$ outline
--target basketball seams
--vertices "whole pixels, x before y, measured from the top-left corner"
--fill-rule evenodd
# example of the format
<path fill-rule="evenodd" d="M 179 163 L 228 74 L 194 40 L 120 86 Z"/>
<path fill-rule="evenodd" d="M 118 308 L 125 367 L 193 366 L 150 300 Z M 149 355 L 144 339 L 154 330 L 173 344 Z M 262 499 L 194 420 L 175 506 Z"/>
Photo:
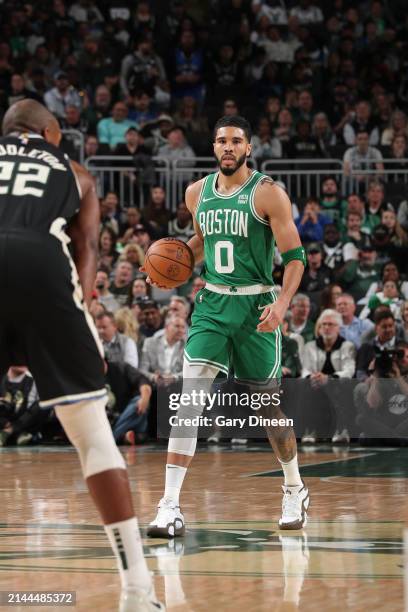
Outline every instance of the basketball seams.
<path fill-rule="evenodd" d="M 158 253 L 152 253 L 151 255 L 147 255 L 147 259 L 150 261 L 153 256 L 168 260 L 169 261 L 178 265 L 180 265 L 186 268 L 192 272 L 193 268 L 190 266 L 181 262 L 175 260 L 171 258 L 164 255 L 162 255 Z"/>

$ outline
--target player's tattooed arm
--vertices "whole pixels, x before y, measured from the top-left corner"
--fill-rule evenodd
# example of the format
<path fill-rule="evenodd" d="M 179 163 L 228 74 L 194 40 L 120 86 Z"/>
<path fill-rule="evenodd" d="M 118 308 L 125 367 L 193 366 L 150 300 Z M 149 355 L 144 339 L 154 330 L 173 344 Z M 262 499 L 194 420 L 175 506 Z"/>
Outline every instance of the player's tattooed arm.
<path fill-rule="evenodd" d="M 187 187 L 185 197 L 186 205 L 190 212 L 191 213 L 194 227 L 196 233 L 187 243 L 193 253 L 196 266 L 204 259 L 204 239 L 199 225 L 196 219 L 196 210 L 202 188 L 204 178 Z"/>
<path fill-rule="evenodd" d="M 85 302 L 89 307 L 90 303 L 96 274 L 98 251 L 98 242 L 100 218 L 100 212 L 99 201 L 96 194 L 94 178 L 86 170 L 76 162 L 70 161 L 74 171 L 82 192 L 80 209 L 69 224 L 67 232 L 72 241 L 73 249 L 73 257 L 78 273 L 83 292 Z"/>
<path fill-rule="evenodd" d="M 258 214 L 263 218 L 268 220 L 279 250 L 282 253 L 301 246 L 301 242 L 292 214 L 291 203 L 285 191 L 267 178 L 262 180 L 255 193 L 255 207 Z M 304 269 L 303 263 L 298 260 L 293 260 L 286 264 L 283 279 L 282 288 L 276 303 L 264 307 L 257 330 L 263 332 L 274 331 L 282 322 L 291 300 L 297 290 L 301 280 Z"/>

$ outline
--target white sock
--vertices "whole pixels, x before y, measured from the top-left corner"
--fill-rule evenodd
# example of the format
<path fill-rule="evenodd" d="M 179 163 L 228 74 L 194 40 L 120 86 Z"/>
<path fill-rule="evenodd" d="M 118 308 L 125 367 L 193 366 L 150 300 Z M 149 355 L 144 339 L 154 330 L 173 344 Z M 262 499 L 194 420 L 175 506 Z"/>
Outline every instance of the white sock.
<path fill-rule="evenodd" d="M 170 498 L 174 501 L 176 505 L 179 505 L 179 498 L 181 489 L 187 469 L 187 468 L 172 464 L 166 464 L 166 469 L 165 488 L 164 497 Z"/>
<path fill-rule="evenodd" d="M 302 481 L 300 476 L 297 458 L 297 453 L 289 462 L 284 462 L 278 459 L 282 466 L 284 474 L 284 486 L 297 486 L 302 485 Z"/>
<path fill-rule="evenodd" d="M 151 576 L 145 561 L 140 533 L 137 519 L 134 517 L 127 520 L 105 525 L 104 528 L 116 558 L 121 580 L 122 590 L 142 589 L 149 593 L 152 589 L 152 581 Z"/>

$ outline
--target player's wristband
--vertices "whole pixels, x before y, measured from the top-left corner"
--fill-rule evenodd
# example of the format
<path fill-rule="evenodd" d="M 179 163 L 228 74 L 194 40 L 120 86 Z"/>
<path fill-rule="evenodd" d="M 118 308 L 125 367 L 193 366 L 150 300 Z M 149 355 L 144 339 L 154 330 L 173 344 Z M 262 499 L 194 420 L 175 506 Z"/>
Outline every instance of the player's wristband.
<path fill-rule="evenodd" d="M 297 260 L 301 261 L 304 266 L 306 266 L 306 255 L 304 247 L 300 246 L 289 250 L 285 252 L 281 253 L 282 260 L 285 267 L 290 261 Z"/>

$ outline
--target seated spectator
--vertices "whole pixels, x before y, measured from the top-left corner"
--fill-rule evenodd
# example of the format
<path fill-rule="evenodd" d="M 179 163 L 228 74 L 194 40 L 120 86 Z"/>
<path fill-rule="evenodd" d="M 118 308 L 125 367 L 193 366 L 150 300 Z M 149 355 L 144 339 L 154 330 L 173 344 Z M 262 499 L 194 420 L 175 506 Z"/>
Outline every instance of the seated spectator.
<path fill-rule="evenodd" d="M 297 378 L 301 376 L 302 368 L 300 358 L 300 354 L 298 342 L 294 339 L 290 337 L 289 324 L 287 320 L 285 319 L 281 326 L 282 336 L 282 376 L 285 378 Z"/>
<path fill-rule="evenodd" d="M 374 323 L 368 319 L 363 319 L 355 317 L 356 308 L 356 304 L 353 297 L 349 294 L 343 292 L 336 300 L 336 309 L 342 317 L 342 324 L 340 328 L 340 333 L 343 338 L 353 343 L 357 350 L 360 348 L 362 341 L 362 335 L 374 328 Z"/>
<path fill-rule="evenodd" d="M 110 283 L 109 278 L 108 272 L 104 269 L 99 269 L 96 274 L 95 285 L 96 298 L 98 302 L 104 306 L 105 310 L 114 313 L 120 308 L 119 304 L 116 300 L 114 296 L 109 290 Z"/>
<path fill-rule="evenodd" d="M 364 299 L 359 303 L 367 304 L 370 297 L 377 293 L 383 286 L 386 281 L 391 280 L 397 283 L 399 293 L 406 299 L 408 299 L 408 281 L 401 279 L 399 270 L 394 261 L 389 261 L 382 267 L 381 274 L 381 280 L 372 283 L 368 289 Z"/>
<path fill-rule="evenodd" d="M 157 155 L 166 159 L 170 162 L 173 169 L 175 168 L 174 164 L 177 160 L 177 168 L 187 167 L 190 168 L 195 165 L 195 154 L 193 150 L 186 141 L 184 131 L 178 127 L 173 127 L 167 135 L 168 143 L 160 147 Z M 184 172 L 179 175 L 180 179 L 184 183 L 192 180 L 192 172 Z"/>
<path fill-rule="evenodd" d="M 6 101 L 7 107 L 11 106 L 16 102 L 25 98 L 29 98 L 34 99 L 43 104 L 42 96 L 38 95 L 27 87 L 25 78 L 22 74 L 18 73 L 14 73 L 11 77 L 10 82 L 10 89 L 8 93 Z"/>
<path fill-rule="evenodd" d="M 278 118 L 277 125 L 274 130 L 274 136 L 282 142 L 287 143 L 295 134 L 294 123 L 292 114 L 289 109 L 283 108 L 279 113 Z"/>
<path fill-rule="evenodd" d="M 322 112 L 314 114 L 312 125 L 312 135 L 317 141 L 324 157 L 330 158 L 332 155 L 330 149 L 330 147 L 336 146 L 337 138 L 330 125 L 327 115 Z"/>
<path fill-rule="evenodd" d="M 101 84 L 96 88 L 92 104 L 85 110 L 84 115 L 88 121 L 92 133 L 96 133 L 97 125 L 99 121 L 110 116 L 112 104 L 112 93 L 106 85 Z"/>
<path fill-rule="evenodd" d="M 408 139 L 408 123 L 406 114 L 400 110 L 395 110 L 392 115 L 390 125 L 390 127 L 385 128 L 381 136 L 381 145 L 386 146 L 391 146 L 394 139 L 398 136 L 402 136 L 406 139 Z"/>
<path fill-rule="evenodd" d="M 116 249 L 116 244 L 117 238 L 115 232 L 108 226 L 102 229 L 100 233 L 99 244 L 98 266 L 104 266 L 110 272 L 113 268 L 116 262 L 119 257 L 119 253 Z"/>
<path fill-rule="evenodd" d="M 343 253 L 345 262 L 351 259 L 358 260 L 358 252 L 369 238 L 369 231 L 362 227 L 362 217 L 360 213 L 356 212 L 349 212 L 346 216 L 346 227 L 343 233 L 342 238 L 344 249 Z"/>
<path fill-rule="evenodd" d="M 310 407 L 310 401 L 303 404 L 306 408 L 305 420 L 307 424 L 306 436 L 316 438 L 331 434 L 333 442 L 350 442 L 349 425 L 351 421 L 348 406 L 339 401 L 338 394 L 333 392 L 334 384 L 327 385 L 330 379 L 349 378 L 354 377 L 356 350 L 352 342 L 345 340 L 340 334 L 342 319 L 339 313 L 331 309 L 326 309 L 321 314 L 318 320 L 317 325 L 319 331 L 316 340 L 306 343 L 302 357 L 302 377 L 309 379 L 311 392 L 310 396 L 313 400 L 313 408 Z M 327 417 L 327 407 L 332 412 L 330 422 L 323 428 L 321 424 Z"/>
<path fill-rule="evenodd" d="M 307 293 L 312 301 L 317 305 L 320 300 L 320 295 L 323 289 L 332 282 L 333 275 L 332 270 L 323 263 L 323 252 L 319 243 L 313 242 L 308 245 L 307 250 L 307 264 L 299 287 L 301 291 Z"/>
<path fill-rule="evenodd" d="M 139 268 L 144 264 L 145 254 L 141 246 L 134 242 L 130 242 L 132 243 L 127 244 L 120 255 L 119 262 L 124 261 L 128 262 L 132 265 L 133 271 L 133 277 L 139 272 Z"/>
<path fill-rule="evenodd" d="M 404 230 L 408 232 L 408 200 L 403 200 L 400 204 L 398 208 L 398 213 L 397 218 L 399 223 Z"/>
<path fill-rule="evenodd" d="M 130 106 L 128 118 L 134 121 L 142 128 L 147 123 L 156 120 L 158 116 L 157 111 L 153 108 L 152 99 L 147 90 L 141 90 L 136 90 L 133 96 L 133 106 Z"/>
<path fill-rule="evenodd" d="M 402 303 L 401 308 L 400 316 L 401 322 L 401 335 L 403 339 L 404 342 L 408 342 L 408 301 L 407 299 Z"/>
<path fill-rule="evenodd" d="M 136 344 L 139 357 L 141 353 L 141 349 L 144 339 L 143 335 L 140 332 L 140 325 L 131 308 L 126 306 L 121 308 L 114 313 L 115 322 L 117 326 L 118 332 L 132 339 Z"/>
<path fill-rule="evenodd" d="M 343 207 L 343 203 L 339 193 L 339 187 L 335 178 L 331 176 L 327 176 L 322 180 L 321 187 L 321 195 L 319 203 L 322 214 L 326 217 L 333 223 L 339 224 L 340 214 Z"/>
<path fill-rule="evenodd" d="M 158 331 L 162 329 L 163 325 L 161 314 L 158 305 L 155 301 L 150 298 L 146 299 L 140 299 L 140 307 L 142 311 L 143 315 L 143 322 L 140 327 L 140 331 L 146 338 L 150 338 Z"/>
<path fill-rule="evenodd" d="M 182 376 L 184 353 L 184 349 L 186 338 L 186 324 L 185 319 L 175 315 L 170 315 L 166 319 L 164 328 L 145 340 L 143 347 L 140 370 L 148 379 L 152 383 L 159 385 L 166 385 L 181 380 Z"/>
<path fill-rule="evenodd" d="M 310 122 L 304 119 L 300 119 L 296 125 L 296 135 L 289 140 L 287 147 L 288 158 L 301 159 L 320 158 L 324 157 L 324 153 L 321 151 L 320 146 L 316 138 L 311 135 L 311 126 Z"/>
<path fill-rule="evenodd" d="M 358 260 L 352 259 L 346 262 L 345 266 L 339 273 L 337 279 L 343 290 L 351 294 L 356 302 L 365 296 L 369 288 L 373 282 L 378 282 L 379 276 L 376 264 L 376 260 L 377 254 L 370 242 L 366 242 L 358 252 Z"/>
<path fill-rule="evenodd" d="M 184 201 L 183 201 L 178 204 L 175 217 L 168 222 L 167 234 L 180 240 L 187 242 L 195 233 L 193 222 L 191 214 Z"/>
<path fill-rule="evenodd" d="M 373 295 L 370 296 L 367 306 L 360 312 L 360 318 L 364 319 L 368 317 L 373 320 L 376 309 L 381 305 L 386 305 L 390 310 L 396 320 L 399 319 L 401 310 L 401 305 L 403 301 L 400 295 L 397 284 L 394 280 L 388 280 L 383 285 L 382 291 L 378 291 Z"/>
<path fill-rule="evenodd" d="M 138 90 L 143 90 L 154 93 L 155 87 L 158 83 L 166 80 L 166 71 L 161 57 L 154 52 L 153 39 L 150 33 L 147 33 L 134 39 L 135 43 L 135 47 L 133 53 L 127 55 L 123 58 L 121 66 L 120 84 L 123 95 L 128 95 Z"/>
<path fill-rule="evenodd" d="M 306 202 L 303 212 L 295 221 L 302 243 L 313 242 L 319 242 L 323 240 L 324 230 L 325 226 L 330 223 L 330 219 L 320 212 L 322 211 L 316 198 L 310 197 Z"/>
<path fill-rule="evenodd" d="M 134 368 L 138 368 L 138 356 L 136 342 L 131 338 L 118 332 L 118 328 L 113 313 L 106 312 L 99 315 L 96 319 L 96 327 L 104 348 L 106 361 L 109 363 L 117 363 L 128 364 Z"/>
<path fill-rule="evenodd" d="M 379 181 L 374 180 L 369 182 L 369 185 L 366 194 L 367 205 L 366 206 L 366 215 L 362 226 L 372 232 L 375 227 L 381 223 L 381 215 L 384 210 L 394 210 L 391 204 L 386 202 L 385 199 L 384 185 Z"/>
<path fill-rule="evenodd" d="M 209 131 L 208 123 L 206 117 L 200 115 L 197 102 L 192 96 L 186 96 L 181 101 L 179 109 L 173 115 L 175 124 L 183 128 L 187 135 L 196 134 L 206 135 Z"/>
<path fill-rule="evenodd" d="M 110 148 L 106 145 L 102 144 L 98 141 L 97 137 L 91 134 L 88 134 L 85 139 L 84 154 L 85 159 L 96 156 L 106 156 L 110 155 Z"/>
<path fill-rule="evenodd" d="M 369 370 L 376 355 L 376 349 L 382 351 L 385 349 L 391 349 L 395 348 L 396 342 L 396 326 L 394 317 L 389 309 L 384 309 L 375 314 L 374 321 L 376 334 L 373 340 L 362 344 L 357 353 L 356 372 L 356 376 L 358 380 L 365 380 L 370 374 Z"/>
<path fill-rule="evenodd" d="M 100 143 L 109 145 L 110 149 L 114 149 L 118 144 L 126 142 L 126 133 L 129 128 L 132 127 L 139 129 L 138 124 L 134 121 L 128 119 L 128 109 L 124 102 L 118 102 L 113 106 L 111 118 L 104 118 L 99 121 L 97 125 L 97 133 Z"/>
<path fill-rule="evenodd" d="M 125 306 L 134 273 L 132 264 L 127 261 L 119 261 L 115 269 L 113 281 L 111 282 L 110 291 L 114 296 L 120 306 Z"/>
<path fill-rule="evenodd" d="M 105 228 L 109 227 L 114 233 L 118 238 L 119 232 L 118 214 L 119 200 L 117 194 L 113 191 L 108 191 L 105 196 L 100 202 L 101 216 L 101 228 Z"/>
<path fill-rule="evenodd" d="M 381 223 L 389 230 L 390 241 L 393 246 L 407 254 L 408 238 L 408 233 L 403 229 L 398 221 L 397 216 L 394 210 L 389 209 L 385 210 L 383 209 L 381 213 Z"/>
<path fill-rule="evenodd" d="M 149 288 L 143 275 L 137 275 L 131 285 L 128 298 L 127 307 L 131 308 L 137 299 L 142 298 L 146 298 L 146 300 L 149 296 Z"/>
<path fill-rule="evenodd" d="M 329 285 L 322 290 L 320 301 L 320 312 L 327 309 L 336 309 L 336 301 L 338 297 L 342 294 L 342 288 L 334 283 Z"/>
<path fill-rule="evenodd" d="M 404 182 L 408 168 L 408 137 L 403 135 L 398 135 L 393 138 L 389 151 L 386 154 L 387 161 L 386 166 L 386 170 L 393 170 L 394 172 L 388 176 L 388 180 Z M 404 187 L 401 186 L 400 192 L 404 194 Z"/>
<path fill-rule="evenodd" d="M 290 11 L 290 18 L 297 18 L 299 25 L 315 25 L 320 24 L 323 20 L 323 14 L 320 8 L 316 5 L 312 4 L 312 0 L 300 0 L 299 4 L 294 6 Z"/>
<path fill-rule="evenodd" d="M 369 378 L 357 385 L 354 391 L 354 403 L 358 412 L 356 421 L 366 438 L 375 438 L 390 439 L 401 438 L 406 439 L 408 434 L 408 421 L 407 417 L 408 403 L 408 343 L 399 343 L 396 347 L 398 354 L 395 358 L 382 360 L 378 357 L 372 360 Z"/>
<path fill-rule="evenodd" d="M 131 206 L 126 208 L 124 212 L 124 219 L 120 226 L 120 232 L 121 236 L 120 241 L 122 245 L 126 245 L 132 237 L 135 227 L 140 224 L 142 220 L 142 216 L 140 210 L 136 207 Z"/>
<path fill-rule="evenodd" d="M 188 320 L 190 312 L 190 306 L 188 301 L 185 297 L 173 295 L 170 299 L 168 310 L 168 314 L 174 315 L 180 317 L 186 321 Z"/>
<path fill-rule="evenodd" d="M 287 24 L 288 21 L 287 16 L 287 12 L 285 4 L 282 0 L 274 0 L 270 1 L 260 0 L 254 0 L 252 3 L 252 10 L 255 15 L 256 21 L 259 21 L 262 17 L 266 17 L 269 23 L 271 23 L 282 26 Z"/>
<path fill-rule="evenodd" d="M 365 179 L 364 171 L 375 169 L 380 173 L 384 170 L 382 153 L 378 149 L 369 145 L 369 135 L 367 131 L 362 131 L 357 133 L 356 140 L 356 145 L 347 149 L 343 156 L 344 168 L 344 175 L 347 177 L 352 176 L 361 190 L 364 187 Z"/>
<path fill-rule="evenodd" d="M 289 331 L 301 335 L 305 342 L 308 342 L 314 338 L 314 324 L 309 318 L 311 307 L 310 298 L 306 295 L 298 292 L 292 299 L 290 307 L 291 317 L 289 324 Z"/>
<path fill-rule="evenodd" d="M 145 254 L 149 247 L 152 242 L 152 238 L 150 228 L 145 224 L 139 224 L 134 227 L 133 233 L 133 237 L 129 238 L 129 242 L 134 242 L 139 245 L 142 249 Z"/>
<path fill-rule="evenodd" d="M 8 369 L 7 374 L 0 380 L 0 447 L 13 443 L 19 446 L 40 442 L 42 438 L 41 433 L 41 428 L 48 415 L 46 411 L 40 409 L 38 392 L 31 374 L 25 366 L 13 366 Z"/>
<path fill-rule="evenodd" d="M 372 116 L 371 106 L 369 102 L 362 100 L 356 104 L 356 105 L 354 118 L 345 124 L 343 131 L 343 138 L 345 143 L 350 146 L 358 145 L 357 136 L 360 133 L 367 133 L 368 137 L 368 144 L 373 147 L 380 144 L 380 135 L 378 126 Z"/>
<path fill-rule="evenodd" d="M 265 117 L 260 117 L 256 133 L 252 137 L 251 141 L 252 149 L 251 155 L 259 162 L 272 158 L 282 158 L 282 146 L 280 141 L 276 137 L 272 137 L 271 132 L 271 126 L 268 119 Z"/>
<path fill-rule="evenodd" d="M 167 206 L 165 189 L 159 185 L 153 185 L 150 189 L 150 196 L 146 207 L 143 212 L 143 217 L 157 232 L 159 237 L 161 236 L 166 232 L 168 223 L 171 217 L 171 213 Z"/>
<path fill-rule="evenodd" d="M 152 389 L 146 377 L 137 369 L 124 362 L 108 362 L 106 376 L 106 381 L 110 388 L 114 396 L 115 400 L 114 411 L 120 414 L 112 427 L 115 440 L 118 444 L 122 442 L 134 445 L 136 441 L 144 441 L 147 437 L 148 422 L 147 420 Z"/>
<path fill-rule="evenodd" d="M 81 23 L 88 22 L 91 24 L 99 24 L 104 22 L 104 18 L 102 14 L 98 8 L 96 3 L 92 0 L 88 0 L 85 2 L 82 0 L 77 1 L 79 2 L 74 2 L 71 6 L 69 10 L 69 16 L 73 18 L 76 22 Z"/>
<path fill-rule="evenodd" d="M 72 106 L 81 107 L 81 101 L 79 93 L 76 88 L 70 85 L 67 73 L 61 70 L 56 72 L 54 77 L 55 83 L 55 87 L 47 91 L 44 96 L 44 100 L 48 110 L 52 113 L 59 119 L 65 118 L 66 106 Z"/>
<path fill-rule="evenodd" d="M 267 62 L 271 61 L 278 63 L 291 63 L 293 58 L 292 50 L 288 42 L 282 39 L 282 37 L 280 29 L 274 25 L 270 25 L 266 32 L 266 39 L 260 42 L 259 45 L 265 49 Z"/>
<path fill-rule="evenodd" d="M 334 223 L 330 223 L 324 226 L 323 244 L 322 244 L 324 260 L 324 264 L 336 273 L 344 264 L 345 260 L 345 249 L 342 240 L 341 240 L 339 231 Z"/>
<path fill-rule="evenodd" d="M 237 59 L 234 48 L 229 42 L 223 41 L 218 46 L 214 54 L 213 59 L 207 69 L 206 81 L 211 83 L 211 87 L 206 90 L 206 102 L 209 104 L 217 104 L 228 95 L 234 95 L 238 92 L 242 82 L 242 62 Z"/>
<path fill-rule="evenodd" d="M 361 218 L 363 223 L 365 219 L 365 204 L 364 200 L 362 196 L 356 193 L 351 193 L 347 198 L 347 199 L 342 207 L 341 212 L 340 227 L 343 232 L 346 227 L 346 215 L 349 213 L 358 213 Z M 363 229 L 366 231 L 366 228 Z"/>
<path fill-rule="evenodd" d="M 129 161 L 118 160 L 118 166 L 133 166 L 135 170 L 125 170 L 121 171 L 121 177 L 117 178 L 118 184 L 122 179 L 122 196 L 127 202 L 131 202 L 145 194 L 147 195 L 149 188 L 154 182 L 154 166 L 149 149 L 144 146 L 142 138 L 139 131 L 134 127 L 129 127 L 125 134 L 125 138 L 126 142 L 119 144 L 115 147 L 114 154 L 119 157 L 126 156 L 131 156 L 133 160 Z M 140 193 L 135 193 L 137 188 Z"/>
<path fill-rule="evenodd" d="M 307 122 L 311 125 L 313 120 L 314 112 L 314 102 L 312 94 L 308 89 L 304 89 L 299 91 L 296 111 L 294 116 L 297 123 L 302 120 Z"/>
<path fill-rule="evenodd" d="M 170 131 L 174 126 L 174 121 L 170 115 L 163 113 L 157 118 L 157 120 L 150 125 L 146 125 L 142 131 L 142 134 L 145 138 L 144 145 L 151 150 L 152 155 L 157 155 L 160 147 L 168 144 L 168 135 Z"/>
<path fill-rule="evenodd" d="M 191 96 L 198 101 L 201 101 L 203 97 L 203 80 L 204 60 L 202 51 L 197 47 L 195 33 L 191 30 L 183 30 L 181 34 L 174 52 L 171 84 L 174 96 L 179 99 L 187 96 Z"/>

